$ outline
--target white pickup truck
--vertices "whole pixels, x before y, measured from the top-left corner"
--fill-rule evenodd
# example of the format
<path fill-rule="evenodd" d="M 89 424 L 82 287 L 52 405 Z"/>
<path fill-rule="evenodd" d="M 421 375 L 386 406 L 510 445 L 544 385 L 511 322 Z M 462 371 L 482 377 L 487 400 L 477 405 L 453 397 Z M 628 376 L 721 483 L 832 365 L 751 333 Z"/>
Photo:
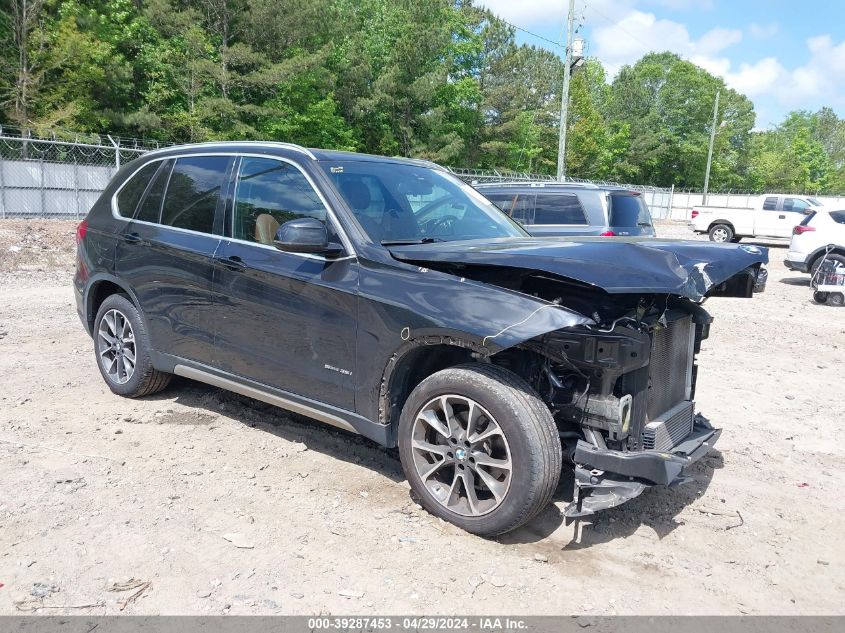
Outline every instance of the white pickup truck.
<path fill-rule="evenodd" d="M 812 196 L 779 195 L 761 195 L 753 206 L 740 208 L 708 206 L 696 206 L 692 208 L 689 228 L 698 233 L 707 233 L 712 242 L 737 242 L 744 237 L 760 237 L 789 238 L 794 227 L 801 222 L 805 214 L 823 208 L 823 204 Z"/>

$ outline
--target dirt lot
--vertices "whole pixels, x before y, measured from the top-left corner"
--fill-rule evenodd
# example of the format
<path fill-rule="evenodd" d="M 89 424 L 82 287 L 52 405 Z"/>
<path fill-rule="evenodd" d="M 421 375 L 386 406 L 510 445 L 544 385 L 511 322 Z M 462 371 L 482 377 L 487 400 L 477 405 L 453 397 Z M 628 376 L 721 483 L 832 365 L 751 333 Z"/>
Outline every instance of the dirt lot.
<path fill-rule="evenodd" d="M 783 268 L 784 245 L 772 246 L 768 291 L 754 300 L 715 299 L 706 305 L 717 319 L 700 359 L 698 408 L 724 430 L 718 450 L 693 468 L 696 483 L 672 489 L 652 489 L 626 505 L 567 528 L 561 518 L 567 484 L 558 489 L 557 502 L 529 526 L 495 541 L 476 538 L 431 517 L 412 502 L 395 454 L 357 437 L 294 417 L 257 402 L 182 379 L 155 397 L 132 401 L 111 395 L 97 372 L 91 342 L 77 319 L 72 297 L 73 224 L 63 222 L 4 221 L 0 231 L 0 615 L 26 612 L 79 614 L 332 613 L 845 614 L 845 550 L 842 543 L 845 436 L 845 311 L 812 304 L 806 278 Z M 689 237 L 683 226 L 660 226 L 661 234 Z"/>

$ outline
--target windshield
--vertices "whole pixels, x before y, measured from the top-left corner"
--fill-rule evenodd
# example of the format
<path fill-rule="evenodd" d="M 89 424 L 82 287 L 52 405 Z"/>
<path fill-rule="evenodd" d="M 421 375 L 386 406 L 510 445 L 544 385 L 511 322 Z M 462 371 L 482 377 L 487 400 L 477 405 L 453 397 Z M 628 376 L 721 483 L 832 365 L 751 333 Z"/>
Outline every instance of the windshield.
<path fill-rule="evenodd" d="M 819 207 L 820 207 L 824 206 L 822 202 L 815 198 L 810 197 L 812 198 L 807 198 L 807 201 L 814 206 Z"/>
<path fill-rule="evenodd" d="M 611 194 L 609 197 L 611 205 L 610 212 L 610 220 L 609 225 L 612 227 L 623 227 L 627 228 L 638 227 L 652 227 L 651 218 L 647 206 L 642 198 L 639 194 Z"/>
<path fill-rule="evenodd" d="M 352 210 L 360 225 L 373 241 L 383 243 L 407 243 L 512 237 L 523 237 L 528 234 L 518 225 L 474 189 L 441 170 L 421 166 L 382 161 L 351 161 L 326 161 L 319 163 Z"/>

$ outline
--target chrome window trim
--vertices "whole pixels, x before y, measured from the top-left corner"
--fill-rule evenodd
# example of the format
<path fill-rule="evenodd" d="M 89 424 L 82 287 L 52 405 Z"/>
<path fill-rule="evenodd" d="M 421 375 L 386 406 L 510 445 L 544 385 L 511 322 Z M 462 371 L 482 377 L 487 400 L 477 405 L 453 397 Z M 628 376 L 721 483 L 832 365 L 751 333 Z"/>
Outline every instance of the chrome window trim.
<path fill-rule="evenodd" d="M 154 158 L 135 169 L 115 191 L 111 198 L 111 211 L 114 219 L 137 223 L 191 234 L 217 238 L 221 240 L 229 240 L 271 249 L 283 253 L 274 247 L 244 240 L 207 233 L 125 217 L 120 214 L 117 205 L 117 197 L 125 185 L 142 169 L 152 162 L 174 159 L 174 168 L 176 159 L 193 157 L 212 156 L 267 158 L 284 162 L 291 165 L 301 172 L 317 194 L 326 209 L 327 217 L 331 219 L 337 230 L 343 246 L 348 255 L 342 257 L 330 258 L 324 256 L 306 253 L 285 252 L 285 254 L 310 259 L 325 261 L 338 261 L 358 257 L 351 243 L 342 224 L 311 176 L 298 165 L 289 159 L 283 157 L 244 152 L 213 151 L 209 152 L 187 153 Z"/>

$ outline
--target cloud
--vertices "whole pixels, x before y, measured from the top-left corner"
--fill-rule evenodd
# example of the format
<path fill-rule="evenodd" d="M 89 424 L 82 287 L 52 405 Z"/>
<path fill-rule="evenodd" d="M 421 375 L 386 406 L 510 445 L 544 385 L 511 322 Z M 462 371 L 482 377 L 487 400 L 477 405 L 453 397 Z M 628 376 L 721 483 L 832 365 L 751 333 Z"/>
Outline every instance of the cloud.
<path fill-rule="evenodd" d="M 718 65 L 722 63 L 710 58 L 741 41 L 743 36 L 742 31 L 738 29 L 715 28 L 705 33 L 698 39 L 693 39 L 686 26 L 673 20 L 659 19 L 653 14 L 636 10 L 631 10 L 615 23 L 594 29 L 591 39 L 593 53 L 602 61 L 610 75 L 614 75 L 622 65 L 633 63 L 648 52 L 668 50 L 687 58 L 698 58 L 701 64 L 710 63 Z"/>
<path fill-rule="evenodd" d="M 566 20 L 567 10 L 567 4 L 558 0 L 533 0 L 526 2 L 515 2 L 511 0 L 481 0 L 478 4 L 490 10 L 495 14 L 507 21 L 523 27 L 531 27 L 539 24 L 558 23 L 562 26 Z"/>
<path fill-rule="evenodd" d="M 678 10 L 693 9 L 711 10 L 714 6 L 712 0 L 652 0 L 652 3 L 670 9 Z"/>
<path fill-rule="evenodd" d="M 748 26 L 748 31 L 752 38 L 757 39 L 766 39 L 772 37 L 777 34 L 779 30 L 779 25 L 775 22 L 765 24 L 753 23 Z"/>

